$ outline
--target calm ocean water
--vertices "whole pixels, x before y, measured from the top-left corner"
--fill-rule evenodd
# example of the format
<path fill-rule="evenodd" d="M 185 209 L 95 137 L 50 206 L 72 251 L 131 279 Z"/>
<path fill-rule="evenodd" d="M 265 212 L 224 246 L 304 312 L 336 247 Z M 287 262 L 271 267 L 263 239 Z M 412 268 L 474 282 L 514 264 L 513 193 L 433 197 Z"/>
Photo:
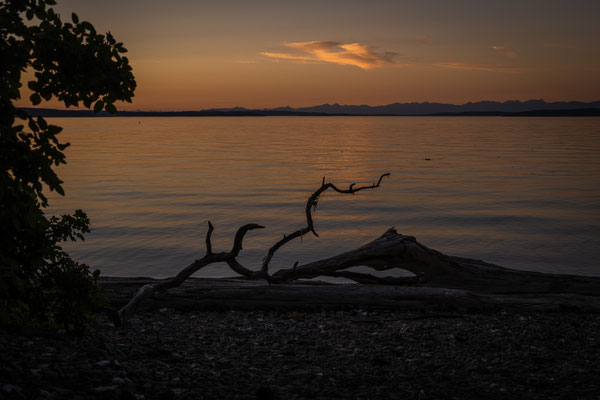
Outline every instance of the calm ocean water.
<path fill-rule="evenodd" d="M 86 241 L 65 246 L 75 258 L 101 270 L 103 275 L 168 277 L 204 254 L 204 240 L 208 219 L 214 224 L 213 250 L 229 250 L 235 230 L 244 223 L 264 224 L 268 229 L 250 232 L 245 240 L 241 261 L 251 268 L 258 268 L 269 247 L 283 235 L 304 226 L 304 201 L 320 184 L 323 176 L 342 187 L 354 182 L 370 184 L 386 171 L 392 174 L 378 189 L 347 196 L 326 192 L 314 217 L 320 239 L 309 235 L 279 251 L 271 264 L 275 269 L 330 256 L 361 246 L 393 226 L 401 233 L 413 235 L 423 244 L 448 254 L 476 258 L 516 269 L 600 276 L 600 118 L 404 117 L 207 117 L 203 118 L 92 118 L 52 119 L 52 123 L 65 127 L 61 140 L 73 143 L 67 150 L 68 165 L 59 167 L 59 175 L 65 181 L 66 197 L 52 196 L 50 213 L 59 214 L 81 208 L 91 217 L 93 230 Z M 224 265 L 212 265 L 197 276 L 230 276 L 235 275 Z"/>

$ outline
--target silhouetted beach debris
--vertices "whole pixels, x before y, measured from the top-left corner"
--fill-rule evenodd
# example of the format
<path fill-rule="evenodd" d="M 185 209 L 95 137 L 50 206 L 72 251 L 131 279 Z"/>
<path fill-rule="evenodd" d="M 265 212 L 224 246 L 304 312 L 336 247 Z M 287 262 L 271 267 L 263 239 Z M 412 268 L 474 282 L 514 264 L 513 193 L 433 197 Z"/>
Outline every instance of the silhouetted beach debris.
<path fill-rule="evenodd" d="M 235 273 L 248 280 L 265 281 L 271 284 L 287 284 L 295 281 L 325 277 L 341 278 L 363 284 L 393 286 L 411 286 L 416 288 L 411 295 L 429 302 L 434 299 L 453 304 L 479 308 L 515 300 L 494 298 L 492 294 L 513 294 L 534 295 L 533 301 L 528 302 L 530 307 L 555 307 L 559 295 L 559 304 L 580 309 L 589 306 L 596 309 L 600 308 L 600 303 L 584 296 L 597 296 L 600 292 L 600 277 L 593 277 L 524 271 L 506 268 L 480 260 L 445 255 L 418 242 L 415 237 L 398 233 L 395 228 L 391 228 L 378 238 L 356 249 L 299 266 L 297 261 L 293 267 L 270 272 L 269 265 L 275 253 L 288 243 L 311 233 L 318 238 L 313 219 L 313 213 L 326 191 L 353 195 L 359 191 L 379 188 L 384 178 L 389 177 L 391 173 L 384 173 L 370 185 L 350 184 L 346 190 L 341 188 L 323 178 L 320 187 L 309 196 L 305 206 L 306 226 L 285 235 L 269 249 L 259 270 L 253 270 L 241 264 L 237 258 L 243 248 L 242 243 L 248 232 L 266 227 L 253 223 L 241 226 L 234 237 L 232 249 L 228 252 L 213 252 L 211 239 L 214 227 L 209 220 L 205 241 L 207 250 L 203 258 L 197 259 L 171 278 L 146 282 L 114 316 L 117 325 L 126 324 L 139 306 L 153 297 L 178 288 L 204 267 L 216 263 L 226 263 Z M 398 270 L 409 272 L 414 276 L 393 276 Z M 484 293 L 484 297 L 472 295 L 474 291 Z M 360 272 L 350 269 L 354 267 L 362 268 Z M 524 305 L 522 297 L 516 300 Z M 378 272 L 385 275 L 377 276 Z"/>
<path fill-rule="evenodd" d="M 596 399 L 600 394 L 600 314 L 499 312 L 495 314 L 387 312 L 357 309 L 314 312 L 289 312 L 271 311 L 185 312 L 169 309 L 164 312 L 145 312 L 132 317 L 128 326 L 118 329 L 103 320 L 100 329 L 78 337 L 34 331 L 17 333 L 0 332 L 0 398 L 14 399 L 395 399 Z"/>

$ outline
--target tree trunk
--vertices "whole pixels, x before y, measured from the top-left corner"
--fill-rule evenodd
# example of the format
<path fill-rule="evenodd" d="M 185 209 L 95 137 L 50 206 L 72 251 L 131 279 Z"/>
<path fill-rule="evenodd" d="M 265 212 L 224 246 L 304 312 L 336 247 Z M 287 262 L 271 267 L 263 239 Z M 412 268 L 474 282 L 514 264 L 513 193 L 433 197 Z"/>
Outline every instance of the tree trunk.
<path fill-rule="evenodd" d="M 421 286 L 447 288 L 493 293 L 570 293 L 588 295 L 600 295 L 600 277 L 593 277 L 551 274 L 510 269 L 477 260 L 444 255 L 417 242 L 414 237 L 399 234 L 392 227 L 377 239 L 357 249 L 330 258 L 275 272 L 272 276 L 274 282 L 283 283 L 303 278 L 312 278 L 320 276 L 342 276 L 345 269 L 356 266 L 366 266 L 378 271 L 383 271 L 398 268 L 409 271 L 417 276 L 412 280 L 397 278 L 379 278 L 375 281 L 363 283 L 402 284 L 415 284 Z M 354 280 L 368 279 L 369 275 L 361 274 L 359 278 Z"/>

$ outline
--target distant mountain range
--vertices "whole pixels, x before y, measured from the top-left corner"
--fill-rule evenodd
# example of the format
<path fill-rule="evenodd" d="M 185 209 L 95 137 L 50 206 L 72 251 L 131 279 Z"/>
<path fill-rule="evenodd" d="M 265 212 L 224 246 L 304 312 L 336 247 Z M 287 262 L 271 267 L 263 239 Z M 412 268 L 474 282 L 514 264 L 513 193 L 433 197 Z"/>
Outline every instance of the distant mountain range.
<path fill-rule="evenodd" d="M 381 106 L 326 104 L 311 107 L 299 108 L 284 107 L 272 109 L 272 111 L 288 111 L 313 112 L 331 114 L 374 115 L 423 115 L 446 114 L 483 113 L 517 113 L 544 110 L 569 110 L 595 108 L 600 109 L 600 101 L 587 103 L 575 101 L 569 102 L 553 102 L 549 103 L 541 99 L 522 102 L 513 100 L 504 102 L 488 101 L 470 102 L 460 105 L 424 102 L 420 103 L 395 103 Z"/>
<path fill-rule="evenodd" d="M 567 116 L 600 116 L 600 101 L 590 102 L 573 101 L 569 102 L 547 102 L 540 99 L 522 102 L 517 100 L 502 102 L 490 101 L 470 102 L 460 105 L 424 102 L 420 103 L 396 103 L 379 106 L 327 104 L 301 108 L 283 107 L 268 109 L 224 108 L 195 111 L 120 111 L 117 116 L 129 117 L 156 116 L 285 116 L 321 116 L 342 115 L 365 116 L 455 116 Z M 30 115 L 49 117 L 87 117 L 91 116 L 106 117 L 112 116 L 105 112 L 97 113 L 87 110 L 63 110 L 39 108 L 24 108 Z"/>

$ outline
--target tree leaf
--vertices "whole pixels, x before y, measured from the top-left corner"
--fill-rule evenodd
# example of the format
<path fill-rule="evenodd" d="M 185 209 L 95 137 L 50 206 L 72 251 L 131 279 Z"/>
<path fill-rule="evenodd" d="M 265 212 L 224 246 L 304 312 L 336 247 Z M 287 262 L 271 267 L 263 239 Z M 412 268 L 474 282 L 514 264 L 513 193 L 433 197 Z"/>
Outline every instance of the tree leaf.
<path fill-rule="evenodd" d="M 39 129 L 35 121 L 31 118 L 28 121 L 28 125 L 30 130 L 34 132 L 37 132 Z"/>
<path fill-rule="evenodd" d="M 72 20 L 74 24 L 78 24 L 79 23 L 79 19 L 76 13 L 72 13 Z"/>
<path fill-rule="evenodd" d="M 38 117 L 37 120 L 37 124 L 42 130 L 46 130 L 48 126 L 47 123 L 43 117 Z"/>
<path fill-rule="evenodd" d="M 61 132 L 63 129 L 62 127 L 54 125 L 49 125 L 48 128 L 48 134 L 55 135 Z"/>
<path fill-rule="evenodd" d="M 104 102 L 101 100 L 99 100 L 95 103 L 94 108 L 94 112 L 97 113 L 101 111 L 104 107 Z"/>
<path fill-rule="evenodd" d="M 106 112 L 107 110 L 110 114 L 114 114 L 113 115 L 117 113 L 117 111 L 115 107 L 112 103 L 107 103 L 105 106 Z"/>
<path fill-rule="evenodd" d="M 36 93 L 35 93 L 30 96 L 30 101 L 31 101 L 33 105 L 38 105 L 41 101 L 41 100 L 40 96 Z"/>

